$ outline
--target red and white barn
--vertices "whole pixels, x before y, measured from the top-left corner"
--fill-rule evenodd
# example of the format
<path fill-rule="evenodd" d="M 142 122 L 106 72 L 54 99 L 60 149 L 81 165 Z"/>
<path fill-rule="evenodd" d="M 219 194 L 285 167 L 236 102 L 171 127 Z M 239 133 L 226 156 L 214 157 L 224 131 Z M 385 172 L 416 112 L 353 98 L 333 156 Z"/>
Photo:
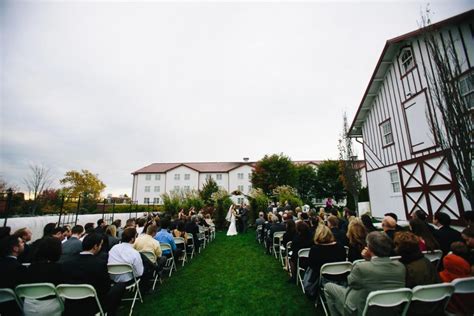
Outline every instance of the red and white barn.
<path fill-rule="evenodd" d="M 410 218 L 411 213 L 420 208 L 430 216 L 441 211 L 450 215 L 453 220 L 457 220 L 471 206 L 463 197 L 446 159 L 447 152 L 443 152 L 432 132 L 433 124 L 440 124 L 440 114 L 435 107 L 429 86 L 430 78 L 435 76 L 436 70 L 427 47 L 422 38 L 424 29 L 420 29 L 387 41 L 363 97 L 349 131 L 350 137 L 361 138 L 365 157 L 372 214 L 379 217 L 388 212 L 395 212 L 401 219 Z M 462 96 L 473 106 L 474 94 L 473 80 L 474 72 L 474 9 L 430 26 L 436 31 L 438 39 L 444 44 L 452 44 L 462 70 L 462 75 L 456 79 L 460 82 Z"/>

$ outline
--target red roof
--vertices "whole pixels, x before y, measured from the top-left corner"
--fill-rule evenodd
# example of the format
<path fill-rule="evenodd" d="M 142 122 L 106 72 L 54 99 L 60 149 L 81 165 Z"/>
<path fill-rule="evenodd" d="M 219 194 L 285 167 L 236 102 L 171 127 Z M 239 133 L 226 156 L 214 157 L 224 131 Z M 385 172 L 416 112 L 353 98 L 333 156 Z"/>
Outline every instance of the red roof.
<path fill-rule="evenodd" d="M 192 162 L 188 163 L 154 163 L 142 168 L 132 172 L 133 175 L 137 174 L 152 173 L 165 173 L 171 170 L 181 166 L 187 167 L 201 173 L 212 173 L 221 172 L 223 173 L 228 172 L 242 166 L 247 165 L 254 167 L 256 162 Z M 300 165 L 305 164 L 309 164 L 318 165 L 324 161 L 322 160 L 304 160 L 302 161 L 294 161 L 294 163 Z M 360 160 L 359 164 L 364 164 L 364 161 Z"/>

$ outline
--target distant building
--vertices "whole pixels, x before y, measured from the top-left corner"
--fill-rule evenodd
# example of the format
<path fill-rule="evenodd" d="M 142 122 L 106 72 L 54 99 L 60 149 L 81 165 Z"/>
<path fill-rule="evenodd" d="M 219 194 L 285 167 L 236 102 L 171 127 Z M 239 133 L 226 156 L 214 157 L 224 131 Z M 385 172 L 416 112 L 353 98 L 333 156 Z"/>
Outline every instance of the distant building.
<path fill-rule="evenodd" d="M 256 162 L 250 162 L 247 157 L 243 162 L 202 162 L 180 163 L 154 163 L 133 172 L 132 201 L 136 201 L 139 204 L 162 204 L 162 194 L 174 191 L 182 191 L 201 190 L 208 177 L 212 178 L 219 186 L 229 192 L 233 192 L 237 190 L 245 194 L 249 194 L 252 188 L 251 181 L 251 174 Z M 298 164 L 309 164 L 316 168 L 321 161 L 294 161 Z M 234 202 L 239 203 L 248 202 L 244 195 L 233 197 Z M 362 177 L 364 183 L 365 181 L 365 171 L 362 167 Z"/>
<path fill-rule="evenodd" d="M 433 126 L 442 124 L 440 120 L 441 115 L 434 105 L 429 85 L 430 79 L 437 75 L 432 58 L 422 38 L 424 30 L 420 29 L 387 41 L 358 109 L 349 132 L 352 137 L 363 139 L 363 144 L 372 213 L 377 217 L 389 212 L 394 212 L 401 218 L 409 219 L 414 211 L 421 210 L 431 217 L 438 212 L 446 212 L 456 221 L 469 205 L 460 192 L 456 179 L 454 179 L 446 157 L 432 131 Z M 454 79 L 459 81 L 461 93 L 472 109 L 474 98 L 473 78 L 474 74 L 474 33 L 473 29 L 474 9 L 430 26 L 434 30 L 438 31 L 437 39 L 444 45 L 448 40 L 455 48 L 455 54 L 463 75 Z"/>

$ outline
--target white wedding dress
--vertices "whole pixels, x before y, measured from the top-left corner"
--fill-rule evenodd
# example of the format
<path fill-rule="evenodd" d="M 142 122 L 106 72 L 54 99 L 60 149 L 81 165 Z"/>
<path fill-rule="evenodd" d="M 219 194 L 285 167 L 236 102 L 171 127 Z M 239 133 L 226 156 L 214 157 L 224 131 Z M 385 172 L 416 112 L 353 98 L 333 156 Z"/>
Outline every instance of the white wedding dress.
<path fill-rule="evenodd" d="M 227 232 L 227 236 L 232 236 L 237 235 L 236 224 L 235 216 L 231 211 L 230 214 L 230 225 Z"/>

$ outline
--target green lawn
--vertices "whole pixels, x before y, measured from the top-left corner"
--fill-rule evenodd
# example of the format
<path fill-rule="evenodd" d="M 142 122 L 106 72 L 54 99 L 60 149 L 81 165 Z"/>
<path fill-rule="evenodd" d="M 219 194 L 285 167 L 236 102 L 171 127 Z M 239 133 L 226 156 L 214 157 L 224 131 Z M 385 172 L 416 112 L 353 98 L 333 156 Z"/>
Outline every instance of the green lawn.
<path fill-rule="evenodd" d="M 141 315 L 247 315 L 323 315 L 321 310 L 316 311 L 313 303 L 304 296 L 301 290 L 294 284 L 287 283 L 288 277 L 275 257 L 264 254 L 264 248 L 254 240 L 255 235 L 253 231 L 228 238 L 224 233 L 217 233 L 216 239 L 196 257 L 183 267 L 179 266 L 178 271 L 174 273 L 170 279 L 166 279 L 153 294 L 146 296 L 143 304 L 137 303 L 134 309 L 134 314 Z M 122 314 L 128 313 L 128 308 L 122 308 Z"/>

